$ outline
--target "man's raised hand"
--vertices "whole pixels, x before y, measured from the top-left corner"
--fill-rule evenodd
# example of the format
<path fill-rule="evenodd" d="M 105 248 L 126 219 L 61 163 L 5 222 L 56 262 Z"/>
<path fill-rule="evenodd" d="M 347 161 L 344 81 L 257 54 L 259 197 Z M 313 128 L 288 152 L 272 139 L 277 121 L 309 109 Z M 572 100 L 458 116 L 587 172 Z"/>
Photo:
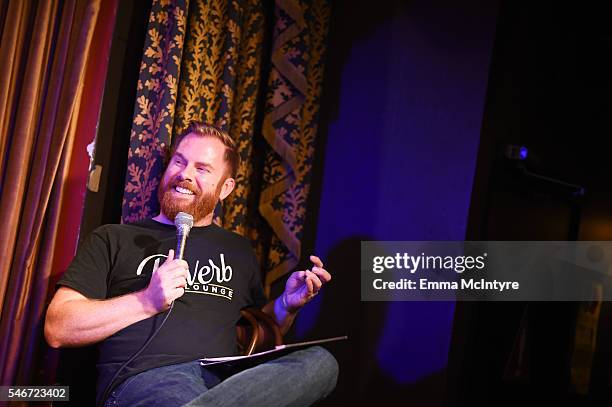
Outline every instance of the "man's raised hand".
<path fill-rule="evenodd" d="M 323 263 L 317 256 L 311 255 L 310 259 L 313 264 L 311 270 L 293 272 L 287 281 L 282 300 L 283 306 L 290 312 L 295 312 L 316 296 L 323 285 L 329 282 L 332 278 L 329 272 L 323 268 Z"/>
<path fill-rule="evenodd" d="M 189 275 L 187 261 L 174 258 L 174 250 L 170 249 L 166 261 L 153 273 L 148 286 L 144 291 L 145 296 L 150 305 L 156 313 L 162 312 L 169 308 L 173 301 L 183 295 L 185 291 L 186 282 Z"/>

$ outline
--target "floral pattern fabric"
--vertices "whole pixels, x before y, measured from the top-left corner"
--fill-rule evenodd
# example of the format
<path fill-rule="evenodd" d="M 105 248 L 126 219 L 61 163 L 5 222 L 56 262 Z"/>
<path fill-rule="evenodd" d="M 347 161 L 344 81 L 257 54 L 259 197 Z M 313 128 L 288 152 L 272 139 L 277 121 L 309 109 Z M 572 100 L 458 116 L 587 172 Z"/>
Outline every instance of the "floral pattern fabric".
<path fill-rule="evenodd" d="M 330 8 L 327 0 L 301 1 L 276 0 L 272 22 L 263 2 L 252 0 L 221 1 L 217 0 L 153 0 L 138 84 L 123 203 L 123 222 L 131 222 L 155 215 L 160 210 L 155 193 L 163 172 L 165 151 L 173 136 L 182 130 L 194 119 L 215 124 L 227 131 L 237 142 L 241 159 L 234 192 L 225 200 L 217 221 L 226 228 L 251 238 L 265 272 L 265 285 L 268 292 L 272 283 L 295 267 L 300 259 L 300 242 L 305 221 L 323 75 L 325 47 Z"/>

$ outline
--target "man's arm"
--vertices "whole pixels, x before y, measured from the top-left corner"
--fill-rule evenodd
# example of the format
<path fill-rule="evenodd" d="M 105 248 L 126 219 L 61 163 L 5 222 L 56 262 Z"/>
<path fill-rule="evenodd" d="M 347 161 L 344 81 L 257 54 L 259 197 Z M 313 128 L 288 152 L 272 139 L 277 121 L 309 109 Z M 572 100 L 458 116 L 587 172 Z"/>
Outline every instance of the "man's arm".
<path fill-rule="evenodd" d="M 184 260 L 174 260 L 174 251 L 170 250 L 167 258 L 163 265 L 154 273 L 147 288 L 140 291 L 105 300 L 90 299 L 73 289 L 66 287 L 61 287 L 56 293 L 48 309 L 44 328 L 46 341 L 54 348 L 84 346 L 98 342 L 110 336 L 129 325 L 153 316 L 169 308 L 173 301 L 183 295 L 188 273 L 187 264 Z"/>
<path fill-rule="evenodd" d="M 285 335 L 288 331 L 293 323 L 298 310 L 292 311 L 286 309 L 282 303 L 282 295 L 275 300 L 268 302 L 262 309 L 262 311 L 271 316 L 276 322 L 279 326 L 282 334 Z"/>
<path fill-rule="evenodd" d="M 331 275 L 323 267 L 322 261 L 316 256 L 310 256 L 310 260 L 314 263 L 312 270 L 300 271 L 292 273 L 286 284 L 285 290 L 281 296 L 265 305 L 261 310 L 271 316 L 276 321 L 280 328 L 283 335 L 287 333 L 293 322 L 297 313 L 302 307 L 316 296 L 323 285 L 331 280 Z"/>
<path fill-rule="evenodd" d="M 148 302 L 144 290 L 105 300 L 89 299 L 77 291 L 67 287 L 60 287 L 49 306 L 45 323 L 45 336 L 50 346 L 55 348 L 83 346 L 98 342 L 110 336 L 120 330 L 136 322 L 153 316 L 157 313 Z"/>

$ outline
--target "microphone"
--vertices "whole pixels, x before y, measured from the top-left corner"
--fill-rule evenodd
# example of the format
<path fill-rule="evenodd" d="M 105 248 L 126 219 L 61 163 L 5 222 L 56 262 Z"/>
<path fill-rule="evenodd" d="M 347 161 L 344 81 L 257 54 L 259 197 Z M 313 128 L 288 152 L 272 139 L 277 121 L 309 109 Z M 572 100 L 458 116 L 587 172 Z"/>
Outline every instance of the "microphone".
<path fill-rule="evenodd" d="M 179 212 L 175 217 L 174 221 L 177 231 L 177 244 L 175 254 L 175 259 L 183 259 L 184 249 L 188 235 L 193 225 L 193 216 L 184 212 Z"/>

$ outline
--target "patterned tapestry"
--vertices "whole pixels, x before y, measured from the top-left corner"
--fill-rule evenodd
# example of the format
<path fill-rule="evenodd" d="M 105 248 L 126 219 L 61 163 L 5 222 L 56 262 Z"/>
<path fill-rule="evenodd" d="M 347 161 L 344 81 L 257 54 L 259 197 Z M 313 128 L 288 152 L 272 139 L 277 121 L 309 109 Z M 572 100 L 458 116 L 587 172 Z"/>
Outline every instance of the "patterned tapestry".
<path fill-rule="evenodd" d="M 293 269 L 301 258 L 300 244 L 306 213 L 324 67 L 325 45 L 330 9 L 328 0 L 298 1 L 277 0 L 274 5 L 274 16 L 270 17 L 264 2 L 252 0 L 223 1 L 215 0 L 153 0 L 138 84 L 123 204 L 123 222 L 131 222 L 158 214 L 156 191 L 163 169 L 164 152 L 174 135 L 186 127 L 191 120 L 202 120 L 219 126 L 228 132 L 238 144 L 241 161 L 234 192 L 226 199 L 218 220 L 224 227 L 251 238 L 265 273 L 265 286 L 268 293 L 272 282 Z"/>

